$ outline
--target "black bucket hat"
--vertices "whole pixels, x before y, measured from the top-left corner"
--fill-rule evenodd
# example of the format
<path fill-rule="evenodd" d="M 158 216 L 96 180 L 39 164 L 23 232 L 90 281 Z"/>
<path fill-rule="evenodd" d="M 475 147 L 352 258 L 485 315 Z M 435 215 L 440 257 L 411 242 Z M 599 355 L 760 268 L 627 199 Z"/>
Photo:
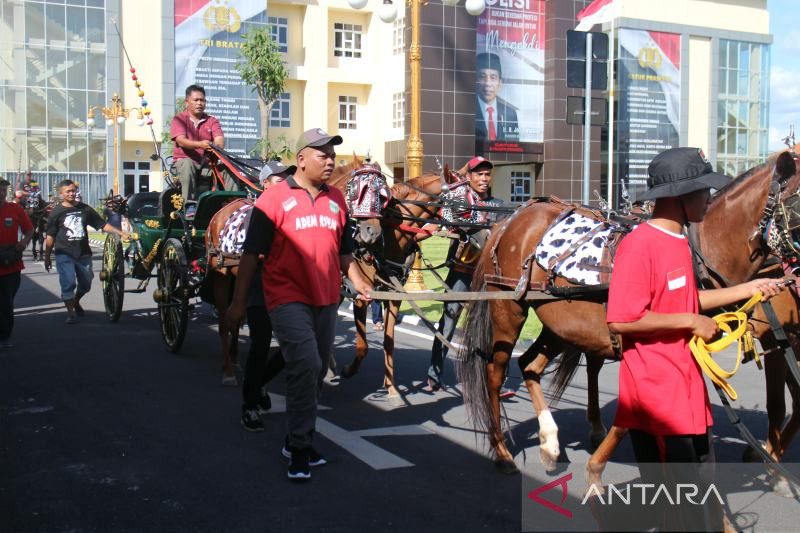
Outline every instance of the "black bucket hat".
<path fill-rule="evenodd" d="M 700 148 L 682 147 L 669 149 L 659 154 L 653 159 L 648 168 L 647 191 L 638 198 L 638 200 L 654 200 L 659 198 L 674 197 L 704 189 L 720 189 L 731 182 L 729 178 L 713 171 L 713 167 Z"/>

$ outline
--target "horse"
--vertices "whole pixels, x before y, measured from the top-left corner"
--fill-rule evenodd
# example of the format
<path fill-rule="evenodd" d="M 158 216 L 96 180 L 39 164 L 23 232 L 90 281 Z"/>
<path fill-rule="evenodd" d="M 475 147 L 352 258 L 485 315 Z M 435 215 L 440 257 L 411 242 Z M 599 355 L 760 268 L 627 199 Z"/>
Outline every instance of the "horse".
<path fill-rule="evenodd" d="M 30 194 L 24 199 L 23 206 L 24 210 L 31 220 L 33 227 L 33 233 L 31 239 L 31 243 L 33 259 L 35 262 L 44 251 L 44 243 L 48 217 L 54 206 L 54 204 L 47 203 L 39 194 Z"/>
<path fill-rule="evenodd" d="M 359 249 L 354 253 L 361 273 L 373 286 L 382 284 L 387 280 L 396 284 L 405 278 L 411 268 L 417 249 L 417 235 L 423 233 L 422 226 L 437 215 L 438 207 L 430 204 L 438 201 L 440 192 L 455 179 L 446 165 L 441 173 L 430 172 L 405 182 L 395 183 L 390 189 L 390 197 L 380 212 L 373 211 L 371 215 L 357 218 L 356 244 Z M 384 359 L 384 374 L 383 385 L 391 402 L 399 405 L 402 399 L 396 384 L 394 369 L 394 330 L 399 314 L 400 300 L 392 300 L 384 303 L 385 311 L 383 337 Z M 368 344 L 366 338 L 366 321 L 368 302 L 355 299 L 353 312 L 356 329 L 354 358 L 342 368 L 341 377 L 348 378 L 355 376 L 368 352 Z M 330 184 L 346 191 L 347 183 L 341 179 L 337 181 L 331 180 Z"/>
<path fill-rule="evenodd" d="M 576 369 L 582 352 L 586 354 L 589 378 L 587 416 L 592 426 L 592 442 L 600 442 L 606 433 L 600 418 L 597 385 L 597 376 L 605 359 L 615 359 L 616 355 L 606 323 L 602 301 L 563 299 L 554 301 L 481 300 L 467 307 L 467 320 L 458 369 L 463 385 L 463 395 L 471 418 L 478 428 L 487 431 L 496 464 L 501 471 L 509 473 L 519 472 L 505 443 L 501 426 L 499 393 L 513 349 L 529 310 L 534 310 L 543 326 L 541 335 L 518 361 L 539 420 L 540 456 L 547 469 L 552 471 L 559 455 L 558 430 L 541 389 L 540 380 L 546 365 L 560 353 L 565 353 L 556 370 L 554 384 L 556 399 L 563 392 Z M 715 194 L 703 222 L 693 226 L 700 253 L 711 272 L 726 284 L 737 284 L 752 278 L 764 265 L 768 250 L 761 229 L 775 174 L 784 186 L 783 198 L 797 190 L 800 180 L 794 160 L 784 153 L 749 171 Z M 472 290 L 498 291 L 504 287 L 483 281 L 485 275 L 502 276 L 509 279 L 530 281 L 530 287 L 547 287 L 551 280 L 550 273 L 531 260 L 533 252 L 555 220 L 571 205 L 553 202 L 531 201 L 493 232 L 479 259 Z M 555 277 L 555 286 L 572 288 L 576 285 Z M 783 322 L 789 323 L 791 312 L 783 309 Z M 779 384 L 782 397 L 785 378 Z"/>
<path fill-rule="evenodd" d="M 218 319 L 218 330 L 223 352 L 222 381 L 223 386 L 237 386 L 238 382 L 234 369 L 238 355 L 238 342 L 239 330 L 229 331 L 225 325 L 227 308 L 231 301 L 235 280 L 238 270 L 239 259 L 250 212 L 256 201 L 252 198 L 238 198 L 225 205 L 214 214 L 209 222 L 205 236 L 206 258 L 206 279 L 204 287 L 215 308 Z M 338 181 L 343 177 L 349 177 L 354 169 L 362 167 L 363 162 L 356 157 L 352 162 L 335 168 L 329 181 Z M 229 238 L 229 242 L 222 241 Z"/>

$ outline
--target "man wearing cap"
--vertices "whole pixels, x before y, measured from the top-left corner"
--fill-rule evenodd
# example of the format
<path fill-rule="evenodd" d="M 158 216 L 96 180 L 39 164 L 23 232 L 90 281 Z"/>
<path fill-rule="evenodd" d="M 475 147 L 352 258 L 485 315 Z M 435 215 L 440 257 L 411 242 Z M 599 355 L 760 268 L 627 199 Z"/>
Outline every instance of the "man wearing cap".
<path fill-rule="evenodd" d="M 466 180 L 452 185 L 449 192 L 444 194 L 443 198 L 451 197 L 454 202 L 470 204 L 476 206 L 500 206 L 502 201 L 491 196 L 490 192 L 493 164 L 483 157 L 477 156 L 470 159 L 467 165 Z M 478 256 L 477 252 L 468 248 L 469 244 L 466 240 L 452 240 L 446 260 L 451 267 L 444 282 L 452 290 L 458 292 L 469 291 L 474 269 L 473 262 Z M 427 384 L 424 391 L 432 392 L 442 387 L 442 376 L 448 349 L 436 336 L 433 341 L 430 366 L 427 375 Z M 443 313 L 438 323 L 438 330 L 449 342 L 453 338 L 458 320 L 463 307 L 463 302 L 446 302 Z M 453 217 L 461 219 L 466 222 L 481 223 L 493 223 L 496 219 L 495 212 L 466 209 L 461 212 L 445 213 L 443 208 L 442 218 L 447 219 Z M 424 229 L 431 233 L 437 225 L 427 224 Z M 458 227 L 454 226 L 455 231 L 459 231 Z"/>
<path fill-rule="evenodd" d="M 689 341 L 694 335 L 708 341 L 718 332 L 716 321 L 699 313 L 750 298 L 760 290 L 766 299 L 781 291 L 774 279 L 759 279 L 728 288 L 699 291 L 694 276 L 691 252 L 683 227 L 703 220 L 710 198 L 710 189 L 720 189 L 729 183 L 728 178 L 714 172 L 701 150 L 694 148 L 674 148 L 657 155 L 649 165 L 648 189 L 640 200 L 656 200 L 652 218 L 635 229 L 622 241 L 615 258 L 606 316 L 610 331 L 622 336 L 623 355 L 619 373 L 619 402 L 614 425 L 630 430 L 634 451 L 643 479 L 657 482 L 661 466 L 654 470 L 652 464 L 661 462 L 698 464 L 691 469 L 693 480 L 707 484 L 713 481 L 714 455 L 711 439 L 712 418 L 710 404 L 702 373 L 689 348 Z M 693 530 L 705 528 L 702 507 L 697 515 L 691 517 L 691 509 L 682 510 L 688 523 L 678 529 Z M 713 520 L 722 520 L 720 513 Z"/>
<path fill-rule="evenodd" d="M 297 169 L 294 175 L 266 190 L 257 200 L 247 233 L 233 301 L 228 311 L 228 327 L 239 327 L 251 280 L 256 270 L 259 253 L 266 257 L 261 272 L 265 300 L 274 331 L 286 362 L 288 431 L 282 454 L 290 460 L 287 476 L 292 480 L 308 480 L 311 476 L 310 466 L 324 465 L 327 461 L 311 446 L 316 422 L 317 399 L 325 369 L 332 354 L 342 271 L 351 280 L 360 297 L 369 300 L 370 285 L 361 276 L 352 256 L 352 232 L 347 230 L 347 207 L 342 193 L 326 184 L 335 166 L 335 146 L 343 143 L 340 136 L 331 136 L 319 128 L 303 132 L 296 146 Z"/>
<path fill-rule="evenodd" d="M 264 386 L 285 367 L 285 362 L 280 352 L 272 353 L 270 346 L 273 330 L 265 304 L 261 276 L 254 274 L 248 293 L 246 314 L 248 327 L 250 334 L 250 350 L 246 365 L 242 388 L 243 400 L 241 418 L 241 423 L 244 429 L 255 432 L 264 430 L 264 425 L 260 418 L 260 414 L 271 409 L 271 400 Z M 296 171 L 295 165 L 287 167 L 279 161 L 268 161 L 259 174 L 259 181 L 264 190 L 282 182 Z M 257 268 L 264 268 L 260 260 Z"/>
<path fill-rule="evenodd" d="M 173 117 L 170 127 L 170 136 L 175 144 L 173 152 L 174 163 L 181 185 L 182 195 L 185 200 L 196 199 L 204 192 L 210 190 L 212 177 L 208 168 L 203 168 L 206 150 L 213 144 L 219 147 L 224 147 L 224 135 L 218 119 L 205 113 L 206 101 L 205 91 L 203 87 L 198 85 L 191 85 L 186 88 L 185 95 L 185 110 Z"/>
<path fill-rule="evenodd" d="M 476 58 L 476 90 L 477 102 L 475 118 L 475 135 L 477 139 L 488 141 L 519 141 L 518 121 L 516 111 L 512 105 L 497 96 L 502 88 L 502 69 L 499 56 L 492 53 L 480 53 Z"/>

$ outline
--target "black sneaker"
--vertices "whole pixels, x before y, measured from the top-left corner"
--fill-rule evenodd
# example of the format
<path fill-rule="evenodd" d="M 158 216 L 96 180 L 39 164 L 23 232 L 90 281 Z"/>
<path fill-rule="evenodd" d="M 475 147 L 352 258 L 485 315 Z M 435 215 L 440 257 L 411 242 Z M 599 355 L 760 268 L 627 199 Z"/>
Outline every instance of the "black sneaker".
<path fill-rule="evenodd" d="M 296 450 L 295 453 L 291 454 L 291 458 L 287 472 L 287 476 L 290 480 L 301 481 L 310 480 L 311 474 L 309 460 L 309 455 L 307 450 Z"/>
<path fill-rule="evenodd" d="M 264 431 L 265 427 L 259 416 L 257 409 L 242 409 L 241 424 L 246 430 L 255 432 Z"/>
<path fill-rule="evenodd" d="M 309 465 L 315 467 L 326 465 L 328 461 L 318 452 L 312 447 L 305 450 L 308 457 Z M 296 449 L 288 445 L 288 443 L 283 446 L 282 455 L 286 458 L 292 460 L 295 454 Z"/>

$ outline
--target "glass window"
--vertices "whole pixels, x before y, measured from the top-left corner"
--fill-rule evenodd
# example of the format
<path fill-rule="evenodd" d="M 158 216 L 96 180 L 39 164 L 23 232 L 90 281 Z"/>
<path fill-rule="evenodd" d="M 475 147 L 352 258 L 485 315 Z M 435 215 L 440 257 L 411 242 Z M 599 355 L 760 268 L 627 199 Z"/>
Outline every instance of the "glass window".
<path fill-rule="evenodd" d="M 133 161 L 124 161 L 122 167 L 123 169 L 130 170 L 134 170 L 135 168 L 135 162 Z"/>
<path fill-rule="evenodd" d="M 144 170 L 149 171 L 151 167 L 150 166 L 150 162 L 148 161 L 141 161 L 137 163 L 137 168 L 140 170 Z"/>
<path fill-rule="evenodd" d="M 357 109 L 357 97 L 353 96 L 338 96 L 339 108 L 339 118 L 338 125 L 339 129 L 356 129 L 357 127 L 356 115 Z"/>
<path fill-rule="evenodd" d="M 334 23 L 334 56 L 338 57 L 353 58 L 362 58 L 361 38 L 362 26 L 350 24 Z"/>
<path fill-rule="evenodd" d="M 404 125 L 404 93 L 400 92 L 401 93 L 394 93 L 393 96 L 392 124 L 392 128 L 402 128 Z"/>
<path fill-rule="evenodd" d="M 404 18 L 400 18 L 393 22 L 393 55 L 400 55 L 404 53 L 404 40 L 405 22 Z"/>
<path fill-rule="evenodd" d="M 67 147 L 67 133 L 64 131 L 59 132 L 55 131 L 48 131 L 48 170 L 59 172 L 67 172 L 67 166 L 68 154 Z"/>
<path fill-rule="evenodd" d="M 36 47 L 27 47 L 25 51 L 26 57 L 26 85 L 31 86 L 45 86 L 46 60 L 45 49 Z"/>
<path fill-rule="evenodd" d="M 91 48 L 87 55 L 87 64 L 86 68 L 87 78 L 87 89 L 97 91 L 106 91 L 106 79 L 105 50 L 97 51 Z"/>
<path fill-rule="evenodd" d="M 86 92 L 84 91 L 68 91 L 67 96 L 68 113 L 67 117 L 68 123 L 68 128 L 78 128 L 82 129 L 86 127 L 87 109 L 88 111 Z"/>
<path fill-rule="evenodd" d="M 67 83 L 66 76 L 66 49 L 49 47 L 46 51 L 47 63 L 47 86 L 57 88 L 65 88 Z"/>
<path fill-rule="evenodd" d="M 88 141 L 89 145 L 89 170 L 93 172 L 106 172 L 106 133 L 104 129 L 100 130 L 94 130 L 90 132 Z"/>
<path fill-rule="evenodd" d="M 88 171 L 87 160 L 88 162 L 87 140 L 87 136 L 85 132 L 70 132 L 68 136 L 68 148 L 67 152 L 68 156 L 68 170 L 71 172 L 82 172 L 84 173 Z"/>
<path fill-rule="evenodd" d="M 28 132 L 26 136 L 27 138 L 27 159 L 31 169 L 41 171 L 46 170 L 47 166 L 47 155 L 48 151 L 47 146 L 47 139 L 46 134 L 43 132 Z"/>
<path fill-rule="evenodd" d="M 45 37 L 45 20 L 44 5 L 32 2 L 25 2 L 25 35 L 27 43 L 32 43 L 43 44 Z"/>
<path fill-rule="evenodd" d="M 93 7 L 104 8 L 105 6 L 105 0 L 86 0 L 86 5 L 89 7 Z"/>
<path fill-rule="evenodd" d="M 70 89 L 86 89 L 86 52 L 83 50 L 75 50 L 71 49 L 67 51 L 67 87 Z"/>
<path fill-rule="evenodd" d="M 102 10 L 94 9 L 86 9 L 86 16 L 87 40 L 92 45 L 101 44 L 105 44 L 105 26 L 104 13 Z"/>
<path fill-rule="evenodd" d="M 512 202 L 524 203 L 531 198 L 531 177 L 530 172 L 512 171 L 510 185 L 511 183 L 510 200 Z"/>
<path fill-rule="evenodd" d="M 67 127 L 67 108 L 66 91 L 62 89 L 48 89 L 47 94 L 47 119 L 48 129 L 59 128 L 63 129 Z"/>
<path fill-rule="evenodd" d="M 291 97 L 290 93 L 282 93 L 280 97 L 273 103 L 270 116 L 270 126 L 286 128 L 291 127 L 290 113 L 291 105 Z"/>
<path fill-rule="evenodd" d="M 45 90 L 40 88 L 26 88 L 26 98 L 27 126 L 30 128 L 46 128 L 46 109 Z"/>
<path fill-rule="evenodd" d="M 70 46 L 84 46 L 86 42 L 86 10 L 81 8 L 68 6 L 67 9 L 67 38 Z"/>
<path fill-rule="evenodd" d="M 47 41 L 49 45 L 63 46 L 66 34 L 65 29 L 66 24 L 65 9 L 63 5 L 46 4 L 46 27 Z"/>
<path fill-rule="evenodd" d="M 273 41 L 279 45 L 279 51 L 283 53 L 288 52 L 288 19 L 283 17 L 268 17 L 268 20 L 270 35 Z"/>

